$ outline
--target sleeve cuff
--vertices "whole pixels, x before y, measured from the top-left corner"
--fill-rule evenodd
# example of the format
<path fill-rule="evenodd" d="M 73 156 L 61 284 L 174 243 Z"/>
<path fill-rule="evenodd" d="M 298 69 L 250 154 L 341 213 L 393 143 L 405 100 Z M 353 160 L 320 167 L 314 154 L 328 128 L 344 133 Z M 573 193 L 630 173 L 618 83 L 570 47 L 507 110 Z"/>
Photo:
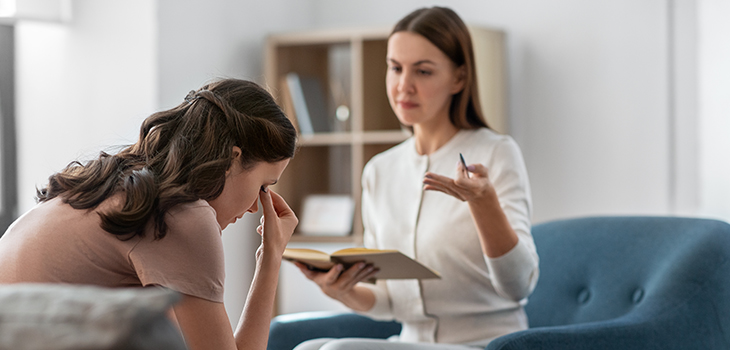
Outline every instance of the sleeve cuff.
<path fill-rule="evenodd" d="M 379 281 L 375 284 L 361 283 L 359 285 L 370 290 L 374 294 L 375 302 L 373 306 L 370 310 L 358 313 L 365 315 L 377 320 L 392 320 L 393 318 L 390 305 L 390 300 L 386 286 L 384 281 Z"/>
<path fill-rule="evenodd" d="M 539 273 L 538 262 L 536 251 L 527 244 L 520 238 L 517 244 L 512 250 L 501 256 L 496 258 L 484 257 L 491 276 L 493 284 L 498 293 L 507 298 L 518 301 L 527 297 L 533 290 L 537 281 Z"/>

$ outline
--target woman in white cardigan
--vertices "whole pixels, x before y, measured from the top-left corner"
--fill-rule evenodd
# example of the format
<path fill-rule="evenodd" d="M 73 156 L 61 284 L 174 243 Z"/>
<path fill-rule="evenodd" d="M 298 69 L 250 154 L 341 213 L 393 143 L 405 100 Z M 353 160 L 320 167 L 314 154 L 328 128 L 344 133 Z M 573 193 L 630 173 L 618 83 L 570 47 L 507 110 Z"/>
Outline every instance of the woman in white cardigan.
<path fill-rule="evenodd" d="M 482 347 L 496 337 L 529 327 L 523 306 L 538 279 L 538 258 L 530 231 L 531 200 L 527 172 L 518 146 L 511 137 L 498 134 L 488 128 L 480 109 L 471 40 L 466 26 L 451 9 L 435 7 L 415 10 L 397 24 L 388 40 L 386 85 L 390 104 L 401 123 L 413 130 L 413 137 L 371 159 L 364 169 L 362 205 L 366 248 L 397 249 L 439 272 L 443 278 L 435 280 L 380 280 L 374 285 L 359 282 L 375 274 L 378 270 L 362 263 L 345 270 L 340 264 L 327 272 L 310 271 L 303 264 L 297 264 L 304 274 L 319 285 L 323 292 L 354 310 L 378 319 L 396 319 L 404 325 L 398 339 L 382 340 L 363 339 L 315 340 L 301 344 L 299 348 L 356 349 L 396 349 L 427 348 L 440 349 Z M 459 162 L 462 154 L 468 163 Z"/>

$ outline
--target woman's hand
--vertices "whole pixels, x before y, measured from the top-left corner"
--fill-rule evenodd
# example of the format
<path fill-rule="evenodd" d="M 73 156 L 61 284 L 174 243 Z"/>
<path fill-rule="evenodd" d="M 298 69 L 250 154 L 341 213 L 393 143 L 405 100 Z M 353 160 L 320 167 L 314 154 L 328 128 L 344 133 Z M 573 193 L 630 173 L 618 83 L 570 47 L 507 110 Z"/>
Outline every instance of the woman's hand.
<path fill-rule="evenodd" d="M 369 279 L 380 270 L 371 265 L 363 262 L 356 263 L 345 271 L 342 264 L 338 264 L 333 267 L 327 272 L 322 272 L 310 270 L 307 265 L 299 262 L 295 262 L 296 265 L 307 278 L 315 282 L 325 294 L 334 299 L 341 301 L 352 308 L 357 310 L 362 309 L 350 303 L 356 301 L 354 295 L 354 288 L 358 282 Z M 366 308 L 362 311 L 369 309 L 371 305 Z"/>
<path fill-rule="evenodd" d="M 459 162 L 456 180 L 447 177 L 427 172 L 423 181 L 425 190 L 434 190 L 443 192 L 468 203 L 472 216 L 477 228 L 483 252 L 489 257 L 496 258 L 505 254 L 515 247 L 519 240 L 500 205 L 495 189 L 487 174 L 487 168 L 480 164 L 472 164 L 466 168 Z"/>
<path fill-rule="evenodd" d="M 266 191 L 262 188 L 259 193 L 263 214 L 261 225 L 257 227 L 257 231 L 262 237 L 262 242 L 256 253 L 256 266 L 246 302 L 238 325 L 235 332 L 235 338 L 238 349 L 265 349 L 267 342 L 271 317 L 275 302 L 275 298 L 283 252 L 298 222 L 296 216 L 281 196 L 270 190 Z M 208 349 L 218 349 L 209 345 Z"/>
<path fill-rule="evenodd" d="M 259 249 L 258 255 L 265 251 L 274 253 L 281 257 L 298 223 L 297 217 L 281 196 L 269 189 L 265 192 L 261 190 L 259 196 L 263 209 L 263 215 L 261 219 L 261 225 L 257 226 L 257 231 L 262 237 L 262 245 Z"/>
<path fill-rule="evenodd" d="M 482 199 L 494 194 L 494 188 L 488 177 L 487 168 L 480 164 L 474 164 L 470 165 L 466 169 L 460 162 L 457 166 L 458 170 L 456 179 L 452 179 L 448 177 L 428 172 L 426 173 L 423 181 L 425 190 L 434 190 L 443 192 L 460 200 L 470 202 Z"/>

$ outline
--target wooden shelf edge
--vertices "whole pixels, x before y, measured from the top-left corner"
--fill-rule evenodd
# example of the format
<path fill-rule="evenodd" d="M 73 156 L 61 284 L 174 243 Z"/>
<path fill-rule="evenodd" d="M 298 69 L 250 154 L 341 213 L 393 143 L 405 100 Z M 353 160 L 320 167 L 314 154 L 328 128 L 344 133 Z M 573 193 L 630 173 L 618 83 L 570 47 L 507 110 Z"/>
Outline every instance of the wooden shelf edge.
<path fill-rule="evenodd" d="M 356 243 L 356 238 L 352 234 L 347 236 L 309 236 L 296 233 L 291 236 L 290 242 L 295 242 L 299 243 L 303 242 L 316 243 Z"/>
<path fill-rule="evenodd" d="M 400 130 L 393 130 L 391 131 L 367 131 L 362 134 L 362 139 L 363 143 L 370 144 L 378 144 L 399 143 L 405 140 L 411 136 L 410 134 L 404 131 Z"/>
<path fill-rule="evenodd" d="M 269 35 L 268 39 L 278 45 L 306 45 L 319 44 L 346 43 L 358 39 L 365 40 L 382 39 L 387 38 L 393 27 L 385 26 L 380 27 L 354 28 L 321 29 L 298 31 L 293 32 L 277 33 Z"/>
<path fill-rule="evenodd" d="M 339 132 L 335 133 L 321 133 L 302 135 L 298 135 L 298 141 L 299 145 L 304 146 L 338 145 L 351 144 L 353 140 L 352 134 L 347 132 Z"/>
<path fill-rule="evenodd" d="M 410 134 L 401 130 L 386 130 L 384 131 L 348 132 L 326 133 L 321 133 L 305 135 L 300 135 L 298 141 L 300 146 L 316 146 L 339 145 L 346 145 L 356 143 L 377 144 L 399 143 L 410 137 Z"/>

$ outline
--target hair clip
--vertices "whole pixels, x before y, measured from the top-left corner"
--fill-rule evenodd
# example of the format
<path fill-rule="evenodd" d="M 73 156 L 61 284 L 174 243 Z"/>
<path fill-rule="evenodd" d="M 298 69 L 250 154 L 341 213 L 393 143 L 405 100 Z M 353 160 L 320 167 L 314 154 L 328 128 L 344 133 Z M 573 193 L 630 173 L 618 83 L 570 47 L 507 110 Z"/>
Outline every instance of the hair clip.
<path fill-rule="evenodd" d="M 196 98 L 197 100 L 198 96 L 196 96 L 196 91 L 192 90 L 186 95 L 184 100 L 189 103 L 192 103 Z"/>

